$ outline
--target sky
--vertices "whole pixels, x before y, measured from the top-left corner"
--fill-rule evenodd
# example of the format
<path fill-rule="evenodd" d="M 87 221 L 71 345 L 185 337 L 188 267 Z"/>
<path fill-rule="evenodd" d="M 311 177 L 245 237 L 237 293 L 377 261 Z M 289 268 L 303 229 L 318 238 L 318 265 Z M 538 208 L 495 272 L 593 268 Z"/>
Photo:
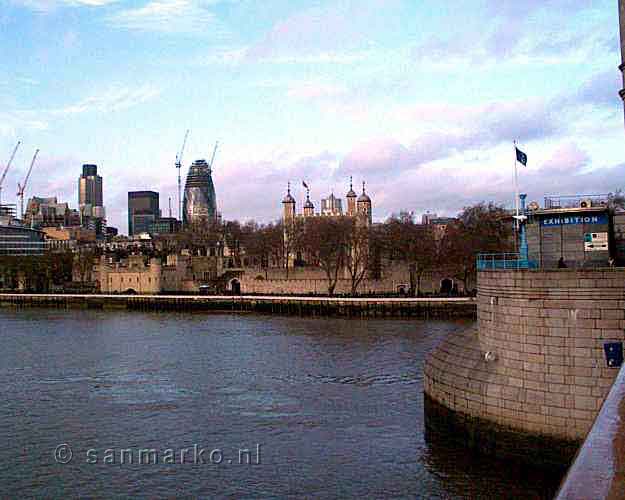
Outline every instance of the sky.
<path fill-rule="evenodd" d="M 513 205 L 514 140 L 528 156 L 528 165 L 519 169 L 520 190 L 541 203 L 545 195 L 606 193 L 625 187 L 625 135 L 620 87 L 617 1 L 565 0 L 457 0 L 453 2 L 407 0 L 0 0 L 0 165 L 5 165 L 18 139 L 23 142 L 4 184 L 2 202 L 14 203 L 17 183 L 23 180 L 36 147 L 41 150 L 25 195 L 55 196 L 77 209 L 77 180 L 83 163 L 96 163 L 103 181 L 108 224 L 127 232 L 127 191 L 158 190 L 164 217 L 170 196 L 177 216 L 175 157 L 187 129 L 191 130 L 183 161 L 183 173 L 194 159 L 210 158 L 215 142 L 220 141 L 213 170 L 218 208 L 226 219 L 269 221 L 279 219 L 288 180 L 301 210 L 306 180 L 315 204 L 331 193 L 345 197 L 351 175 L 357 192 L 365 180 L 377 221 L 401 210 L 454 215 L 465 206 L 488 200 Z"/>

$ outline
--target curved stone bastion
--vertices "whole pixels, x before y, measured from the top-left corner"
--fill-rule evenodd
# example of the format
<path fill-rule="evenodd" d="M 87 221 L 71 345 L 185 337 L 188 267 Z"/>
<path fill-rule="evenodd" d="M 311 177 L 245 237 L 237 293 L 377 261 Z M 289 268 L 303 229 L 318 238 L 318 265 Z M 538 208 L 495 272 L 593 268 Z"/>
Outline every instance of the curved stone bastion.
<path fill-rule="evenodd" d="M 465 442 L 468 446 L 486 452 L 537 463 L 567 465 L 586 436 L 618 372 L 618 367 L 608 367 L 603 345 L 609 342 L 623 342 L 625 335 L 625 269 L 579 270 L 560 269 L 556 270 L 504 270 L 482 271 L 478 272 L 478 326 L 449 336 L 429 355 L 425 365 L 425 405 L 427 430 L 430 434 L 441 432 Z"/>

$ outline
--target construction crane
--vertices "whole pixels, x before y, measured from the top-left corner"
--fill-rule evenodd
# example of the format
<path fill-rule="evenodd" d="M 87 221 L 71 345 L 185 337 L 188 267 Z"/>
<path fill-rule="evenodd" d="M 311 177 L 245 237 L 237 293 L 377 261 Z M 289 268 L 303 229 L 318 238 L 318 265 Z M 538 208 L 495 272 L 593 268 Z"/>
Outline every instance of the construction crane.
<path fill-rule="evenodd" d="M 24 193 L 30 176 L 36 159 L 40 149 L 37 149 L 34 154 L 28 171 L 23 184 L 18 183 L 18 190 L 17 195 L 20 199 L 20 208 L 21 218 L 23 221 L 24 215 Z"/>
<path fill-rule="evenodd" d="M 177 169 L 178 173 L 178 200 L 179 210 L 178 214 L 181 224 L 183 219 L 182 214 L 182 207 L 181 184 L 181 173 L 182 159 L 187 140 L 189 134 L 189 130 L 187 128 L 184 138 L 182 146 L 179 153 L 176 156 L 176 161 L 175 165 Z"/>
<path fill-rule="evenodd" d="M 218 141 L 217 141 L 214 148 L 211 160 L 210 165 L 209 165 L 211 169 L 212 170 L 215 157 L 219 143 Z"/>
<path fill-rule="evenodd" d="M 6 166 L 0 178 L 0 207 L 2 203 L 1 200 L 2 187 L 7 174 L 16 154 L 17 151 L 22 141 L 18 141 Z"/>

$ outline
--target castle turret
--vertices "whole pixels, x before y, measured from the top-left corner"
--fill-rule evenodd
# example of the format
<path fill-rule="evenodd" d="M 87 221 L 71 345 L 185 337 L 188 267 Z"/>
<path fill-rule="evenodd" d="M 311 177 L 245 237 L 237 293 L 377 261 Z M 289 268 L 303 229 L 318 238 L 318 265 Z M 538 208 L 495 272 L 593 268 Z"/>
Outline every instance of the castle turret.
<path fill-rule="evenodd" d="M 285 221 L 292 221 L 295 219 L 296 203 L 293 197 L 290 192 L 290 181 L 287 188 L 287 194 L 284 198 L 282 202 L 283 206 L 283 217 Z"/>
<path fill-rule="evenodd" d="M 357 210 L 359 215 L 362 214 L 370 225 L 372 221 L 372 203 L 370 197 L 366 194 L 365 189 L 365 183 L 363 180 L 363 189 L 362 194 L 358 197 L 357 204 Z"/>
<path fill-rule="evenodd" d="M 303 215 L 306 217 L 310 217 L 314 216 L 314 206 L 310 199 L 309 193 L 310 195 L 310 192 L 308 188 L 307 191 L 307 196 L 306 201 L 303 208 Z"/>
<path fill-rule="evenodd" d="M 352 177 L 350 175 L 350 188 L 346 196 L 347 200 L 347 216 L 354 216 L 356 213 L 356 200 L 357 196 L 353 189 L 352 181 Z"/>

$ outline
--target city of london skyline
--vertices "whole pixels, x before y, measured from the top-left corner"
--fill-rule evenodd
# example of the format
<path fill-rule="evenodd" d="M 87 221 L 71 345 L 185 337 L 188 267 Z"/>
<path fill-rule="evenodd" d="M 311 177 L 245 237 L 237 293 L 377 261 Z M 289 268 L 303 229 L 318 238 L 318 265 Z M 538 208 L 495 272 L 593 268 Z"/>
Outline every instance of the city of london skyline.
<path fill-rule="evenodd" d="M 18 138 L 24 142 L 4 185 L 3 202 L 14 203 L 14 187 L 23 179 L 34 148 L 42 149 L 25 196 L 55 196 L 74 205 L 76 198 L 75 176 L 83 163 L 96 163 L 103 178 L 108 224 L 125 229 L 127 191 L 158 190 L 163 201 L 177 199 L 175 157 L 186 129 L 191 129 L 183 171 L 196 159 L 209 157 L 215 139 L 221 143 L 213 174 L 221 213 L 228 219 L 274 220 L 280 215 L 274 202 L 282 197 L 289 179 L 299 189 L 301 179 L 311 180 L 314 199 L 342 190 L 350 175 L 366 179 L 376 203 L 376 220 L 403 209 L 452 216 L 466 205 L 488 199 L 511 205 L 512 141 L 517 138 L 530 160 L 521 173 L 521 188 L 539 202 L 545 194 L 613 191 L 615 179 L 623 178 L 622 115 L 619 87 L 617 26 L 612 2 L 520 2 L 504 7 L 493 1 L 463 2 L 457 13 L 446 6 L 399 1 L 273 2 L 270 10 L 245 1 L 158 0 L 132 6 L 123 1 L 110 2 L 14 0 L 4 3 L 1 40 L 4 48 L 0 137 L 0 164 L 5 164 Z M 480 22 L 485 15 L 494 20 L 485 31 Z M 176 17 L 166 14 L 176 5 Z"/>

